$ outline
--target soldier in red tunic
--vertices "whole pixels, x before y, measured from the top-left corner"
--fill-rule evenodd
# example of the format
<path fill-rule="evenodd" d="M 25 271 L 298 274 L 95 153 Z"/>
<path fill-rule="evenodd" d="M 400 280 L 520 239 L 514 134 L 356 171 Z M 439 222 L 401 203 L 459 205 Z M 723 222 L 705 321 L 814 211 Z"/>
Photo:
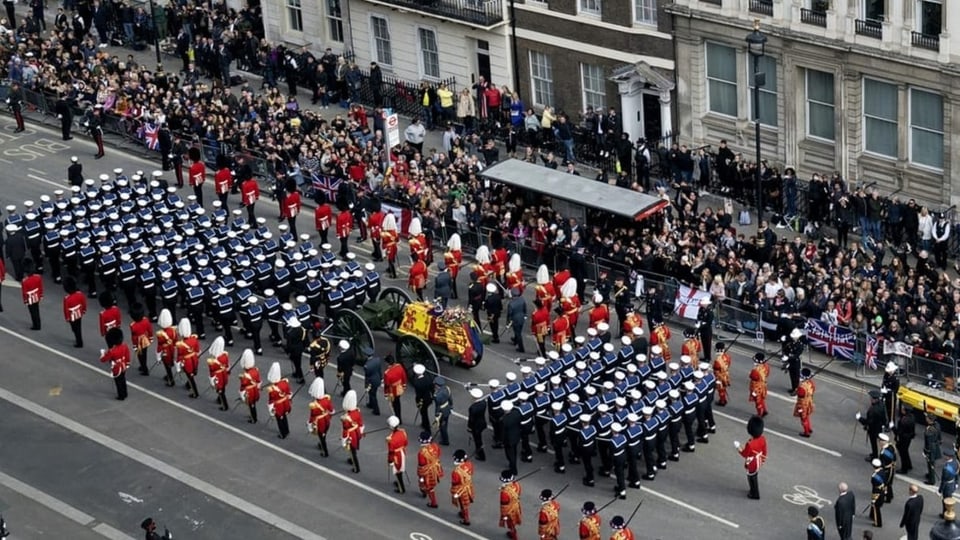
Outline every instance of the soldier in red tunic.
<path fill-rule="evenodd" d="M 748 422 L 747 427 L 747 431 L 751 438 L 744 446 L 738 441 L 734 441 L 734 446 L 745 460 L 745 468 L 747 472 L 749 489 L 748 499 L 759 499 L 758 480 L 758 474 L 760 469 L 767 459 L 767 446 L 765 437 L 763 436 L 764 424 L 762 417 L 754 415 Z"/>
<path fill-rule="evenodd" d="M 200 345 L 198 337 L 192 333 L 192 328 L 189 319 L 183 317 L 178 324 L 178 331 L 179 339 L 176 344 L 176 366 L 185 373 L 187 380 L 185 387 L 190 390 L 189 397 L 196 399 L 199 395 L 195 379 L 198 371 L 199 363 Z"/>
<path fill-rule="evenodd" d="M 683 329 L 684 338 L 685 339 L 681 347 L 681 354 L 691 357 L 691 366 L 695 371 L 699 365 L 700 354 L 702 349 L 702 344 L 697 335 L 697 329 L 690 327 Z"/>
<path fill-rule="evenodd" d="M 546 348 L 545 344 L 546 338 L 550 331 L 550 316 L 548 311 L 539 298 L 534 299 L 535 310 L 531 318 L 531 331 L 537 344 L 538 352 L 539 356 L 546 357 Z"/>
<path fill-rule="evenodd" d="M 383 247 L 388 264 L 387 272 L 393 279 L 397 279 L 396 262 L 398 252 L 399 234 L 396 219 L 393 213 L 387 213 L 384 217 L 382 228 L 381 236 Z"/>
<path fill-rule="evenodd" d="M 504 282 L 508 262 L 507 251 L 504 246 L 503 234 L 498 230 L 493 230 L 490 235 L 490 244 L 492 249 L 491 256 L 491 263 L 493 267 L 493 276 L 502 283 Z M 509 220 L 509 215 L 506 219 Z"/>
<path fill-rule="evenodd" d="M 357 406 L 357 395 L 355 390 L 349 390 L 343 397 L 342 405 L 344 413 L 341 417 L 342 433 L 341 445 L 350 453 L 350 462 L 354 473 L 359 473 L 360 470 L 357 452 L 364 432 L 364 427 L 362 415 Z"/>
<path fill-rule="evenodd" d="M 214 181 L 215 192 L 224 210 L 227 210 L 227 199 L 233 187 L 233 176 L 234 174 L 226 164 L 224 159 L 223 167 L 222 165 L 215 174 Z"/>
<path fill-rule="evenodd" d="M 74 347 L 79 348 L 83 348 L 82 325 L 82 319 L 86 312 L 87 308 L 87 301 L 86 297 L 78 288 L 76 281 L 73 277 L 69 276 L 63 279 L 64 290 L 67 294 L 63 301 L 63 314 L 65 319 L 69 324 L 74 335 L 75 339 Z"/>
<path fill-rule="evenodd" d="M 728 390 L 731 384 L 729 371 L 731 364 L 731 357 L 726 351 L 726 344 L 722 342 L 717 342 L 715 346 L 716 354 L 712 367 L 716 382 L 717 396 L 717 406 L 726 406 L 728 399 Z"/>
<path fill-rule="evenodd" d="M 323 378 L 317 376 L 311 384 L 309 390 L 310 396 L 315 399 L 309 403 L 309 412 L 310 416 L 308 424 L 308 432 L 316 434 L 318 438 L 318 447 L 323 457 L 328 457 L 329 453 L 327 445 L 326 437 L 330 427 L 334 409 L 331 397 L 325 393 L 325 384 Z"/>
<path fill-rule="evenodd" d="M 756 353 L 754 357 L 754 366 L 749 375 L 749 384 L 750 394 L 749 401 L 755 403 L 757 417 L 765 417 L 768 413 L 765 402 L 767 394 L 767 382 L 769 375 L 770 369 L 768 365 L 766 356 L 762 353 Z"/>
<path fill-rule="evenodd" d="M 634 336 L 634 328 L 642 330 L 643 326 L 642 318 L 638 315 L 632 307 L 630 307 L 625 316 L 621 326 L 621 331 L 624 336 Z"/>
<path fill-rule="evenodd" d="M 802 437 L 809 438 L 812 434 L 812 425 L 810 419 L 814 411 L 814 404 L 813 399 L 816 388 L 813 379 L 813 372 L 808 368 L 802 368 L 800 375 L 800 383 L 798 387 L 796 395 L 797 399 L 795 408 L 794 415 L 800 419 L 803 431 L 798 434 Z"/>
<path fill-rule="evenodd" d="M 302 208 L 301 203 L 301 196 L 299 191 L 296 187 L 296 183 L 291 180 L 288 188 L 288 192 L 283 201 L 283 206 L 281 209 L 282 217 L 286 219 L 288 224 L 290 233 L 296 238 L 299 237 L 296 225 L 296 220 L 300 213 Z"/>
<path fill-rule="evenodd" d="M 515 288 L 519 289 L 522 295 L 525 288 L 525 284 L 520 256 L 518 253 L 514 253 L 510 258 L 507 268 L 507 272 L 505 278 L 506 285 L 505 288 L 511 291 Z"/>
<path fill-rule="evenodd" d="M 661 355 L 665 362 L 670 363 L 672 356 L 669 343 L 671 335 L 669 328 L 661 321 L 655 323 L 650 336 L 650 346 L 658 345 L 661 349 Z"/>
<path fill-rule="evenodd" d="M 579 297 L 577 293 L 577 281 L 573 278 L 569 278 L 561 287 L 561 295 L 560 304 L 562 313 L 568 320 L 570 332 L 575 334 L 580 312 L 581 305 Z"/>
<path fill-rule="evenodd" d="M 447 243 L 447 250 L 444 254 L 444 262 L 450 273 L 452 284 L 452 293 L 451 298 L 458 299 L 456 280 L 463 262 L 462 254 L 461 239 L 458 233 L 453 233 Z"/>
<path fill-rule="evenodd" d="M 149 370 L 147 363 L 147 354 L 153 339 L 154 334 L 152 324 L 150 320 L 145 314 L 143 305 L 139 303 L 133 303 L 130 308 L 130 314 L 132 322 L 130 324 L 131 338 L 131 342 L 139 363 L 139 371 L 141 375 L 149 375 Z"/>
<path fill-rule="evenodd" d="M 564 344 L 566 344 L 570 337 L 570 327 L 568 318 L 564 314 L 559 314 L 552 323 L 552 341 L 555 350 L 559 352 Z"/>
<path fill-rule="evenodd" d="M 471 271 L 477 274 L 477 281 L 485 288 L 489 280 L 494 278 L 494 267 L 492 263 L 488 246 L 479 246 L 475 254 L 476 263 L 471 267 Z"/>
<path fill-rule="evenodd" d="M 451 476 L 451 485 L 450 489 L 453 505 L 458 508 L 458 513 L 461 525 L 470 526 L 470 517 L 469 510 L 470 506 L 474 500 L 474 491 L 472 477 L 474 473 L 474 464 L 469 460 L 465 450 L 459 449 L 454 452 L 453 458 L 455 466 Z"/>
<path fill-rule="evenodd" d="M 242 205 L 247 208 L 248 222 L 252 223 L 255 222 L 255 203 L 259 200 L 260 194 L 259 185 L 255 177 L 251 177 L 251 178 L 244 180 L 241 185 L 241 199 Z"/>
<path fill-rule="evenodd" d="M 125 344 L 122 330 L 119 328 L 112 328 L 105 334 L 108 350 L 100 349 L 100 361 L 103 363 L 110 362 L 111 372 L 116 386 L 117 394 L 117 399 L 121 401 L 127 399 L 127 387 L 125 375 L 130 363 L 131 355 L 129 347 Z"/>
<path fill-rule="evenodd" d="M 425 431 L 420 434 L 420 447 L 417 458 L 417 472 L 420 491 L 428 498 L 428 507 L 433 508 L 438 507 L 435 491 L 440 479 L 443 475 L 443 470 L 441 460 L 441 450 L 439 445 L 433 441 L 431 433 Z"/>
<path fill-rule="evenodd" d="M 381 244 L 382 238 L 382 227 L 384 218 L 384 214 L 382 210 L 378 199 L 374 199 L 373 210 L 369 215 L 367 219 L 367 225 L 370 238 L 373 246 L 372 259 L 375 263 L 383 260 Z"/>
<path fill-rule="evenodd" d="M 550 280 L 548 268 L 545 264 L 541 264 L 537 271 L 536 278 L 537 284 L 535 290 L 537 299 L 541 301 L 548 312 L 550 311 L 557 295 L 556 291 L 553 284 Z"/>
<path fill-rule="evenodd" d="M 257 423 L 257 414 L 256 405 L 260 397 L 260 389 L 261 379 L 259 371 L 255 366 L 255 362 L 253 351 L 249 349 L 245 349 L 241 356 L 241 365 L 243 370 L 240 375 L 240 399 L 248 406 L 250 415 L 249 414 L 248 423 Z"/>
<path fill-rule="evenodd" d="M 397 362 L 395 358 L 392 354 L 388 354 L 385 360 L 388 366 L 383 375 L 383 384 L 385 400 L 391 405 L 393 411 L 393 415 L 402 421 L 401 408 L 401 397 L 405 391 L 408 381 L 407 373 L 405 368 L 401 363 Z"/>
<path fill-rule="evenodd" d="M 416 252 L 411 252 L 411 260 L 413 261 L 409 273 L 408 285 L 411 290 L 414 291 L 417 297 L 420 301 L 424 301 L 423 292 L 426 286 L 428 278 L 428 269 L 423 259 Z"/>
<path fill-rule="evenodd" d="M 399 417 L 391 416 L 387 420 L 387 424 L 391 431 L 386 438 L 388 468 L 395 478 L 394 483 L 394 491 L 401 494 L 405 493 L 404 474 L 406 469 L 408 438 L 405 430 L 400 425 Z"/>
<path fill-rule="evenodd" d="M 25 276 L 21 284 L 22 300 L 27 307 L 31 318 L 31 330 L 41 330 L 41 323 L 39 306 L 43 296 L 43 281 L 41 276 L 34 271 L 34 265 L 32 261 L 24 263 L 23 269 Z M 5 275 L 5 265 L 3 267 L 2 257 L 0 257 L 0 271 L 4 272 L 0 277 L 1 281 Z"/>
<path fill-rule="evenodd" d="M 174 385 L 173 374 L 173 367 L 175 359 L 176 348 L 176 344 L 178 340 L 177 330 L 173 325 L 171 312 L 167 309 L 163 309 L 158 316 L 158 324 L 161 329 L 156 332 L 157 344 L 157 362 L 162 362 L 164 366 L 165 372 L 164 380 L 166 386 L 170 387 Z"/>
<path fill-rule="evenodd" d="M 292 396 L 290 386 L 287 379 L 281 377 L 281 369 L 278 362 L 274 362 L 269 369 L 267 379 L 269 384 L 266 389 L 268 400 L 268 410 L 276 419 L 279 431 L 278 438 L 285 439 L 289 434 L 289 426 L 287 416 L 292 410 L 291 400 Z"/>
<path fill-rule="evenodd" d="M 99 314 L 99 329 L 101 336 L 105 338 L 107 332 L 113 328 L 122 328 L 121 313 L 114 296 L 110 291 L 105 291 L 99 294 L 98 300 L 102 308 Z"/>
<path fill-rule="evenodd" d="M 517 540 L 517 528 L 522 522 L 521 496 L 522 492 L 521 486 L 510 470 L 503 470 L 500 476 L 500 518 L 499 527 L 507 529 L 507 536 L 512 540 Z"/>
<path fill-rule="evenodd" d="M 580 540 L 601 540 L 601 520 L 594 503 L 590 501 L 586 501 L 583 505 L 581 510 L 582 516 L 579 522 L 578 528 Z"/>
<path fill-rule="evenodd" d="M 559 540 L 560 522 L 559 517 L 560 505 L 554 498 L 552 490 L 548 489 L 543 489 L 539 498 L 541 502 L 538 523 L 538 537 L 542 540 Z"/>
<path fill-rule="evenodd" d="M 341 258 L 346 258 L 346 255 L 349 251 L 348 245 L 350 233 L 352 232 L 353 216 L 349 209 L 344 208 L 338 213 L 336 223 L 336 230 L 340 245 L 339 254 Z"/>
<path fill-rule="evenodd" d="M 321 192 L 318 195 L 317 205 L 314 216 L 315 220 L 315 227 L 319 236 L 321 245 L 329 243 L 328 236 L 328 232 L 333 220 L 332 208 L 328 201 L 325 193 Z"/>
<path fill-rule="evenodd" d="M 190 186 L 193 187 L 197 202 L 202 208 L 203 205 L 203 192 L 202 187 L 206 177 L 206 168 L 201 158 L 201 154 L 199 149 L 195 147 L 191 147 L 188 151 L 188 155 L 191 162 L 188 181 Z"/>
<path fill-rule="evenodd" d="M 562 291 L 561 291 L 563 284 L 567 282 L 571 278 L 571 274 L 569 270 L 564 268 L 554 274 L 552 285 L 556 293 L 556 299 L 559 303 L 562 297 Z"/>
<path fill-rule="evenodd" d="M 589 328 L 597 328 L 598 324 L 602 322 L 609 325 L 610 319 L 610 312 L 603 296 L 599 293 L 595 293 L 592 299 L 594 304 L 589 313 Z"/>
<path fill-rule="evenodd" d="M 423 233 L 422 226 L 419 218 L 412 218 L 408 227 L 408 246 L 411 257 L 415 254 L 418 258 L 426 264 L 430 264 L 430 246 L 426 237 Z"/>
<path fill-rule="evenodd" d="M 224 350 L 225 346 L 225 342 L 222 336 L 217 336 L 209 347 L 209 356 L 206 361 L 208 366 L 210 377 L 210 382 L 217 394 L 217 401 L 221 411 L 225 411 L 229 408 L 225 392 L 230 372 L 229 354 Z"/>
<path fill-rule="evenodd" d="M 610 540 L 634 540 L 635 536 L 631 529 L 628 526 L 625 519 L 621 516 L 617 515 L 610 521 L 610 527 L 613 531 L 610 537 Z"/>

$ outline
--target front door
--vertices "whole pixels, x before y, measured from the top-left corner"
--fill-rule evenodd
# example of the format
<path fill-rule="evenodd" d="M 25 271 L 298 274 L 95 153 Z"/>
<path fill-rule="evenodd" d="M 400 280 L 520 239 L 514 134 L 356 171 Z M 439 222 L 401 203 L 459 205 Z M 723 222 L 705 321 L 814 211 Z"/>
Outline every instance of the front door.
<path fill-rule="evenodd" d="M 484 40 L 477 40 L 476 44 L 477 58 L 477 67 L 476 74 L 483 77 L 488 82 L 493 82 L 501 86 L 506 83 L 503 81 L 491 81 L 491 72 L 490 49 L 489 42 Z"/>
<path fill-rule="evenodd" d="M 653 94 L 642 93 L 643 125 L 643 136 L 649 141 L 657 141 L 662 137 L 661 132 L 662 126 L 661 109 L 658 95 Z"/>

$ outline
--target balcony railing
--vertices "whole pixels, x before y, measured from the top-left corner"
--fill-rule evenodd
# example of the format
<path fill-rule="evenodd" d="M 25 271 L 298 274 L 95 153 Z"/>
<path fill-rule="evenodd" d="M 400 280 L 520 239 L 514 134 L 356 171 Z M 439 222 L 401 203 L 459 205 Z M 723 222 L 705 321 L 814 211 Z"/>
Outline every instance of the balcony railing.
<path fill-rule="evenodd" d="M 855 22 L 855 30 L 856 34 L 871 37 L 877 39 L 882 39 L 882 24 L 880 20 L 869 19 L 863 20 L 858 18 Z"/>
<path fill-rule="evenodd" d="M 374 0 L 378 3 L 390 5 L 447 18 L 478 26 L 491 26 L 505 21 L 501 0 Z"/>
<path fill-rule="evenodd" d="M 914 31 L 912 34 L 912 45 L 916 47 L 939 52 L 940 48 L 940 40 L 938 35 L 929 35 Z"/>
<path fill-rule="evenodd" d="M 801 8 L 801 22 L 807 24 L 823 27 L 827 27 L 826 12 L 813 10 L 805 8 Z"/>
<path fill-rule="evenodd" d="M 757 13 L 770 16 L 773 15 L 773 0 L 749 0 L 749 12 Z"/>

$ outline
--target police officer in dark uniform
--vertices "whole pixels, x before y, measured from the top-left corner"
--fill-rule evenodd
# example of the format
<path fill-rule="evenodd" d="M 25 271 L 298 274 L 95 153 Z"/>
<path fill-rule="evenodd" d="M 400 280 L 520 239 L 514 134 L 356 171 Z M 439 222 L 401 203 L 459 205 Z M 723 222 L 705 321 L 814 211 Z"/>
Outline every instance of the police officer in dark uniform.
<path fill-rule="evenodd" d="M 649 327 L 652 328 L 656 325 L 663 322 L 663 300 L 656 287 L 651 287 L 647 290 L 646 301 L 646 310 L 648 318 Z"/>
<path fill-rule="evenodd" d="M 714 322 L 714 309 L 711 301 L 709 297 L 701 299 L 697 315 L 696 330 L 701 343 L 702 361 L 709 362 L 712 348 L 712 333 Z"/>
<path fill-rule="evenodd" d="M 490 330 L 492 334 L 492 343 L 496 344 L 500 342 L 499 337 L 499 325 L 500 319 L 503 309 L 503 301 L 498 287 L 492 283 L 488 283 L 486 287 L 487 294 L 484 303 L 484 309 L 487 314 L 487 318 Z"/>
<path fill-rule="evenodd" d="M 83 168 L 77 156 L 73 156 L 70 158 L 71 164 L 67 170 L 67 175 L 68 181 L 71 186 L 80 186 L 84 183 Z"/>
<path fill-rule="evenodd" d="M 372 347 L 366 346 L 360 350 L 366 359 L 364 363 L 364 370 L 365 390 L 368 400 L 366 407 L 369 408 L 374 416 L 380 416 L 379 400 L 377 396 L 381 384 L 383 380 L 383 360 L 375 351 Z"/>
<path fill-rule="evenodd" d="M 14 133 L 19 133 L 25 130 L 24 120 L 22 112 L 23 108 L 24 96 L 23 91 L 19 82 L 13 81 L 10 88 L 6 102 L 13 113 L 17 126 Z M 15 20 L 9 20 L 11 25 L 15 24 Z"/>
<path fill-rule="evenodd" d="M 295 317 L 291 317 L 287 322 L 288 328 L 286 334 L 286 352 L 293 365 L 294 369 L 293 376 L 298 384 L 304 384 L 305 381 L 302 370 L 302 356 L 309 343 L 308 332 L 302 325 L 299 319 Z M 345 378 L 350 378 L 348 373 Z"/>
<path fill-rule="evenodd" d="M 172 167 L 172 161 L 173 157 L 172 153 L 173 145 L 173 139 L 171 131 L 165 122 L 161 124 L 158 133 L 158 137 L 159 151 L 161 155 L 162 167 L 162 171 L 169 171 Z"/>
<path fill-rule="evenodd" d="M 55 112 L 61 124 L 62 139 L 66 141 L 73 138 L 71 134 L 73 118 L 72 101 L 66 93 L 60 91 L 55 107 Z"/>
<path fill-rule="evenodd" d="M 484 304 L 485 292 L 484 286 L 478 280 L 478 276 L 476 272 L 470 272 L 470 283 L 468 287 L 468 301 L 473 318 L 478 328 L 482 327 L 480 317 L 480 311 Z"/>
<path fill-rule="evenodd" d="M 95 159 L 101 159 L 104 155 L 103 131 L 102 129 L 103 121 L 102 114 L 103 106 L 98 103 L 94 108 L 91 116 L 85 123 L 85 125 L 89 130 L 98 150 Z"/>
<path fill-rule="evenodd" d="M 623 324 L 628 312 L 630 311 L 632 300 L 629 288 L 625 283 L 624 275 L 616 274 L 609 296 L 604 296 L 604 298 L 612 298 L 618 319 L 619 331 L 619 338 L 624 336 Z"/>
<path fill-rule="evenodd" d="M 433 400 L 433 383 L 426 374 L 426 368 L 421 364 L 416 364 L 413 366 L 414 378 L 412 383 L 415 393 L 415 398 L 418 410 L 418 414 L 420 421 L 421 431 L 432 432 L 429 414 L 429 407 Z"/>
<path fill-rule="evenodd" d="M 504 412 L 503 421 L 503 445 L 506 458 L 508 462 L 508 468 L 515 477 L 518 473 L 517 468 L 517 448 L 521 441 L 522 421 L 522 415 L 511 400 L 504 400 L 501 404 L 501 408 Z"/>
<path fill-rule="evenodd" d="M 173 146 L 171 152 L 173 156 L 169 159 L 174 170 L 178 188 L 182 188 L 184 184 L 183 173 L 183 162 L 185 154 L 187 154 L 188 146 L 182 139 L 179 133 L 174 135 Z"/>
<path fill-rule="evenodd" d="M 941 446 L 942 445 L 941 432 L 935 416 L 931 414 L 925 414 L 924 446 L 923 453 L 926 463 L 927 468 L 925 480 L 925 485 L 936 485 L 936 474 L 935 467 L 941 456 L 942 451 Z"/>
<path fill-rule="evenodd" d="M 882 431 L 886 424 L 886 412 L 881 397 L 881 392 L 872 390 L 868 393 L 871 399 L 871 404 L 865 416 L 858 412 L 856 414 L 856 418 L 861 424 L 867 432 L 871 448 L 871 454 L 864 459 L 869 462 L 878 457 L 877 438 Z"/>
<path fill-rule="evenodd" d="M 468 411 L 467 427 L 472 437 L 474 445 L 474 456 L 477 461 L 485 461 L 485 454 L 482 435 L 483 431 L 487 428 L 486 413 L 487 405 L 483 392 L 480 388 L 474 387 L 469 390 L 470 395 L 475 401 L 469 406 Z"/>

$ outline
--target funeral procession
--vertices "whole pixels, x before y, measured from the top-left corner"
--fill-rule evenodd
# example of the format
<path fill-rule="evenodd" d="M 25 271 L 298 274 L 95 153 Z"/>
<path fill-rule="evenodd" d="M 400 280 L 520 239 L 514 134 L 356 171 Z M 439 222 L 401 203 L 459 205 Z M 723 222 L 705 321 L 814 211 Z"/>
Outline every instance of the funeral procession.
<path fill-rule="evenodd" d="M 168 2 L 3 0 L 0 40 L 0 539 L 457 539 L 704 540 L 723 539 L 960 540 L 955 494 L 960 480 L 960 230 L 951 172 L 952 89 L 935 90 L 957 75 L 947 29 L 960 22 L 960 3 L 930 0 L 849 3 L 766 0 L 509 0 L 197 1 Z"/>

